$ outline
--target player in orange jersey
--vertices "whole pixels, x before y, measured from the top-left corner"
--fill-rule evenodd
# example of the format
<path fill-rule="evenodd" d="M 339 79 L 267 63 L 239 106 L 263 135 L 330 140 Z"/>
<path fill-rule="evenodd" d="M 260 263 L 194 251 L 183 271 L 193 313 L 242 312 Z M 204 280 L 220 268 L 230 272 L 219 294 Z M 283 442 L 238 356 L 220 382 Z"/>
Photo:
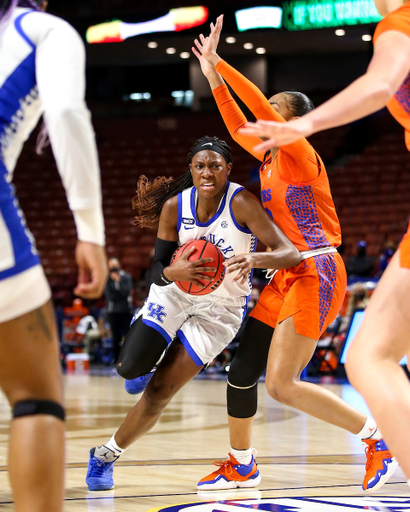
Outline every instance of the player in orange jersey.
<path fill-rule="evenodd" d="M 267 153 L 252 150 L 258 139 L 239 132 L 248 122 L 224 84 L 224 78 L 258 119 L 270 119 L 284 123 L 314 108 L 308 98 L 301 93 L 287 92 L 277 94 L 267 100 L 258 88 L 219 57 L 216 50 L 222 25 L 220 16 L 208 39 L 201 35 L 193 49 L 209 82 L 223 118 L 233 138 L 248 151 L 263 162 L 260 171 L 262 202 L 267 211 L 301 252 L 303 260 L 299 266 L 275 273 L 270 283 L 264 290 L 246 326 L 228 376 L 228 413 L 231 447 L 228 461 L 221 463 L 221 468 L 200 481 L 197 488 L 206 490 L 239 487 L 253 487 L 259 483 L 252 472 L 256 465 L 252 454 L 251 443 L 252 424 L 257 405 L 257 383 L 267 364 L 266 386 L 270 395 L 277 400 L 357 435 L 364 440 L 369 457 L 363 486 L 364 490 L 376 490 L 390 477 L 397 465 L 384 445 L 375 423 L 327 390 L 300 380 L 301 373 L 312 357 L 319 337 L 335 318 L 342 304 L 346 287 L 346 274 L 343 262 L 336 249 L 341 243 L 340 227 L 331 194 L 325 167 L 320 157 L 304 137 L 285 147 L 270 146 Z M 231 258 L 229 269 L 245 271 L 249 268 L 247 255 Z M 373 464 L 374 459 L 372 446 L 382 451 L 386 463 L 381 472 Z"/>
<path fill-rule="evenodd" d="M 410 392 L 408 380 L 397 364 L 403 356 L 410 354 L 410 328 L 409 305 L 410 281 L 410 227 L 398 250 L 390 263 L 370 301 L 365 318 L 348 355 L 347 368 L 349 379 L 358 391 L 362 393 L 385 436 L 388 445 L 400 464 L 410 485 L 410 444 L 407 431 L 410 420 Z M 248 134 L 270 138 L 260 146 L 287 144 L 318 131 L 345 124 L 357 120 L 386 106 L 394 117 L 405 129 L 405 144 L 410 151 L 410 3 L 397 0 L 374 0 L 381 15 L 386 16 L 378 24 L 374 37 L 374 54 L 366 73 L 341 92 L 311 113 L 284 126 L 276 124 L 264 123 L 248 130 Z"/>

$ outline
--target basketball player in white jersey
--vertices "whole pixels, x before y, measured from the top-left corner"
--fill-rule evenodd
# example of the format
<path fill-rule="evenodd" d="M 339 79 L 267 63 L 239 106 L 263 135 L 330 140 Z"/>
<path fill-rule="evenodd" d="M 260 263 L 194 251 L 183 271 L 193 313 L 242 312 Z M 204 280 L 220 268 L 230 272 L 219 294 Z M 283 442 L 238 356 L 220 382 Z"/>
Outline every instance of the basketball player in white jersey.
<path fill-rule="evenodd" d="M 93 130 L 84 100 L 84 49 L 80 36 L 65 22 L 44 12 L 47 2 L 32 0 L 0 0 L 0 386 L 12 408 L 13 419 L 11 425 L 9 451 L 9 474 L 17 512 L 61 512 L 63 505 L 64 475 L 64 410 L 62 404 L 62 380 L 59 361 L 59 351 L 50 291 L 35 246 L 14 192 L 12 174 L 23 144 L 43 113 L 56 161 L 76 223 L 78 238 L 75 257 L 79 267 L 79 278 L 75 293 L 86 298 L 99 297 L 103 290 L 107 273 L 104 247 L 104 229 L 101 205 L 100 174 Z"/>
<path fill-rule="evenodd" d="M 86 481 L 90 490 L 106 490 L 113 487 L 113 465 L 123 451 L 152 428 L 173 396 L 224 349 L 236 335 L 242 322 L 251 290 L 251 267 L 284 269 L 300 263 L 300 254 L 274 223 L 257 199 L 242 187 L 228 181 L 232 166 L 231 152 L 226 143 L 214 137 L 204 137 L 197 141 L 188 155 L 189 171 L 177 180 L 158 178 L 151 184 L 142 176 L 133 205 L 140 211 L 136 221 L 142 227 L 158 227 L 152 275 L 153 280 L 148 297 L 127 335 L 119 357 L 118 373 L 126 379 L 133 379 L 149 373 L 167 348 L 166 353 L 148 384 L 142 397 L 129 413 L 120 428 L 105 445 L 91 449 Z M 242 254 L 247 254 L 242 266 L 234 266 L 239 272 L 227 273 L 222 284 L 207 296 L 194 296 L 186 294 L 173 283 L 177 280 L 198 283 L 198 279 L 213 280 L 202 272 L 215 272 L 216 268 L 202 267 L 210 258 L 189 263 L 188 259 L 195 249 L 188 250 L 170 267 L 170 260 L 178 246 L 197 239 L 204 239 L 218 246 L 226 259 Z M 273 251 L 268 253 L 255 253 L 256 236 Z"/>

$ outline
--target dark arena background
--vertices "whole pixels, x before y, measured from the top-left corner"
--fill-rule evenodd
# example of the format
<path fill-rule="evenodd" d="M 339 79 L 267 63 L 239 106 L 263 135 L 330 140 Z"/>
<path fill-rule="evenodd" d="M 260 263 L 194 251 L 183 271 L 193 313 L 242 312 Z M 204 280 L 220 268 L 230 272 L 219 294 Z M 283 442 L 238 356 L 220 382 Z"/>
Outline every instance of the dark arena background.
<path fill-rule="evenodd" d="M 262 380 L 259 386 L 260 399 L 253 436 L 263 481 L 258 488 L 200 494 L 196 490 L 197 482 L 213 470 L 212 461 L 224 458 L 229 448 L 225 393 L 227 373 L 238 344 L 238 337 L 201 374 L 175 397 L 154 429 L 132 446 L 115 466 L 116 489 L 103 493 L 88 491 L 84 482 L 90 448 L 108 441 L 139 396 L 128 395 L 114 365 L 112 333 L 105 297 L 92 301 L 77 299 L 73 293 L 77 277 L 74 253 L 77 233 L 50 147 L 39 156 L 34 152 L 40 124 L 25 146 L 13 176 L 17 195 L 34 238 L 52 291 L 61 345 L 61 363 L 64 370 L 67 412 L 67 452 L 66 511 L 139 511 L 196 508 L 231 512 L 235 506 L 270 511 L 409 510 L 410 495 L 400 468 L 382 490 L 366 498 L 361 488 L 366 458 L 358 438 L 277 402 L 268 396 Z M 133 313 L 141 309 L 151 283 L 150 269 L 157 232 L 133 225 L 132 201 L 138 177 L 179 177 L 188 170 L 186 156 L 193 143 L 203 135 L 217 136 L 231 145 L 233 158 L 232 179 L 259 197 L 259 162 L 232 140 L 221 118 L 207 82 L 191 49 L 196 36 L 209 33 L 209 23 L 224 13 L 224 25 L 218 53 L 269 96 L 284 90 L 303 91 L 318 106 L 364 73 L 373 53 L 372 38 L 379 17 L 371 0 L 292 0 L 267 3 L 242 0 L 205 0 L 208 17 L 202 25 L 177 32 L 145 32 L 120 42 L 90 44 L 85 40 L 88 27 L 116 19 L 137 25 L 163 17 L 172 9 L 197 6 L 196 1 L 76 0 L 64 1 L 50 0 L 48 11 L 67 20 L 78 30 L 86 45 L 87 104 L 91 112 L 100 158 L 107 254 L 132 276 L 130 299 Z M 407 228 L 409 218 L 410 160 L 404 142 L 403 130 L 385 109 L 347 126 L 325 131 L 308 138 L 324 161 L 342 230 L 343 242 L 339 249 L 348 270 L 348 289 L 341 312 L 322 337 L 302 378 L 320 383 L 366 413 L 366 403 L 347 382 L 344 370 L 345 354 L 363 316 L 368 301 Z M 0 507 L 14 511 L 6 466 L 9 408 L 3 396 L 0 438 Z M 250 310 L 267 282 L 264 271 L 256 271 Z M 269 8 L 269 15 L 256 16 L 250 11 L 240 18 L 236 11 L 260 7 Z M 238 101 L 249 120 L 255 120 L 243 104 Z"/>

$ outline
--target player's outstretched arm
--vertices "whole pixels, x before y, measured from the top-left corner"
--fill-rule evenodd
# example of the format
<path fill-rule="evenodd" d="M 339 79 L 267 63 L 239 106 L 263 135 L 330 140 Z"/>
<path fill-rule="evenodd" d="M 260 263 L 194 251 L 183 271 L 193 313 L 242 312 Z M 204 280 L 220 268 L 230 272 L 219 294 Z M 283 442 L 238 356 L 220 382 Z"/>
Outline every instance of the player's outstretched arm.
<path fill-rule="evenodd" d="M 282 232 L 267 213 L 260 202 L 254 195 L 244 189 L 236 195 L 232 202 L 232 210 L 237 222 L 244 227 L 246 227 L 263 243 L 272 250 L 264 253 L 253 253 L 238 255 L 229 259 L 226 263 L 227 273 L 239 271 L 235 279 L 244 281 L 252 268 L 284 269 L 298 265 L 301 259 L 300 253 L 288 238 Z"/>
<path fill-rule="evenodd" d="M 244 114 L 230 93 L 222 77 L 216 70 L 213 63 L 208 60 L 202 52 L 209 51 L 212 46 L 218 62 L 221 58 L 216 54 L 216 50 L 222 25 L 222 17 L 219 16 L 216 27 L 211 23 L 211 35 L 205 38 L 201 33 L 200 38 L 201 43 L 197 40 L 195 40 L 196 47 L 192 47 L 192 51 L 199 61 L 202 72 L 207 79 L 222 117 L 229 132 L 233 139 L 247 151 L 261 161 L 263 160 L 264 152 L 254 152 L 253 147 L 261 141 L 256 137 L 242 135 L 239 130 L 246 125 L 247 120 Z"/>
<path fill-rule="evenodd" d="M 355 81 L 340 93 L 309 113 L 299 119 L 284 124 L 266 121 L 260 121 L 248 124 L 242 131 L 243 135 L 256 136 L 268 139 L 253 149 L 260 151 L 267 150 L 271 147 L 286 145 L 317 132 L 349 123 L 371 114 L 383 108 L 398 89 L 410 71 L 410 37 L 398 31 L 390 30 L 381 34 L 375 43 L 374 54 L 366 73 Z"/>

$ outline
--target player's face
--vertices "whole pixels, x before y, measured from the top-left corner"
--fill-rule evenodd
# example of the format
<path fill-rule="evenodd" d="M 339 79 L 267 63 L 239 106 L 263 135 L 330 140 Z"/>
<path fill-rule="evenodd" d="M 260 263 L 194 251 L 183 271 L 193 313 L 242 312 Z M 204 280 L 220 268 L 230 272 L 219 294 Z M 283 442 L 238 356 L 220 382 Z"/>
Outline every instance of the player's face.
<path fill-rule="evenodd" d="M 290 111 L 288 107 L 288 101 L 286 93 L 279 93 L 269 98 L 269 102 L 276 111 L 287 121 L 288 121 L 294 117 Z"/>
<path fill-rule="evenodd" d="M 194 185 L 197 190 L 199 195 L 207 198 L 211 198 L 223 194 L 225 190 L 227 181 L 231 170 L 232 164 L 227 164 L 225 159 L 220 154 L 210 150 L 203 150 L 194 155 L 190 167 Z"/>

